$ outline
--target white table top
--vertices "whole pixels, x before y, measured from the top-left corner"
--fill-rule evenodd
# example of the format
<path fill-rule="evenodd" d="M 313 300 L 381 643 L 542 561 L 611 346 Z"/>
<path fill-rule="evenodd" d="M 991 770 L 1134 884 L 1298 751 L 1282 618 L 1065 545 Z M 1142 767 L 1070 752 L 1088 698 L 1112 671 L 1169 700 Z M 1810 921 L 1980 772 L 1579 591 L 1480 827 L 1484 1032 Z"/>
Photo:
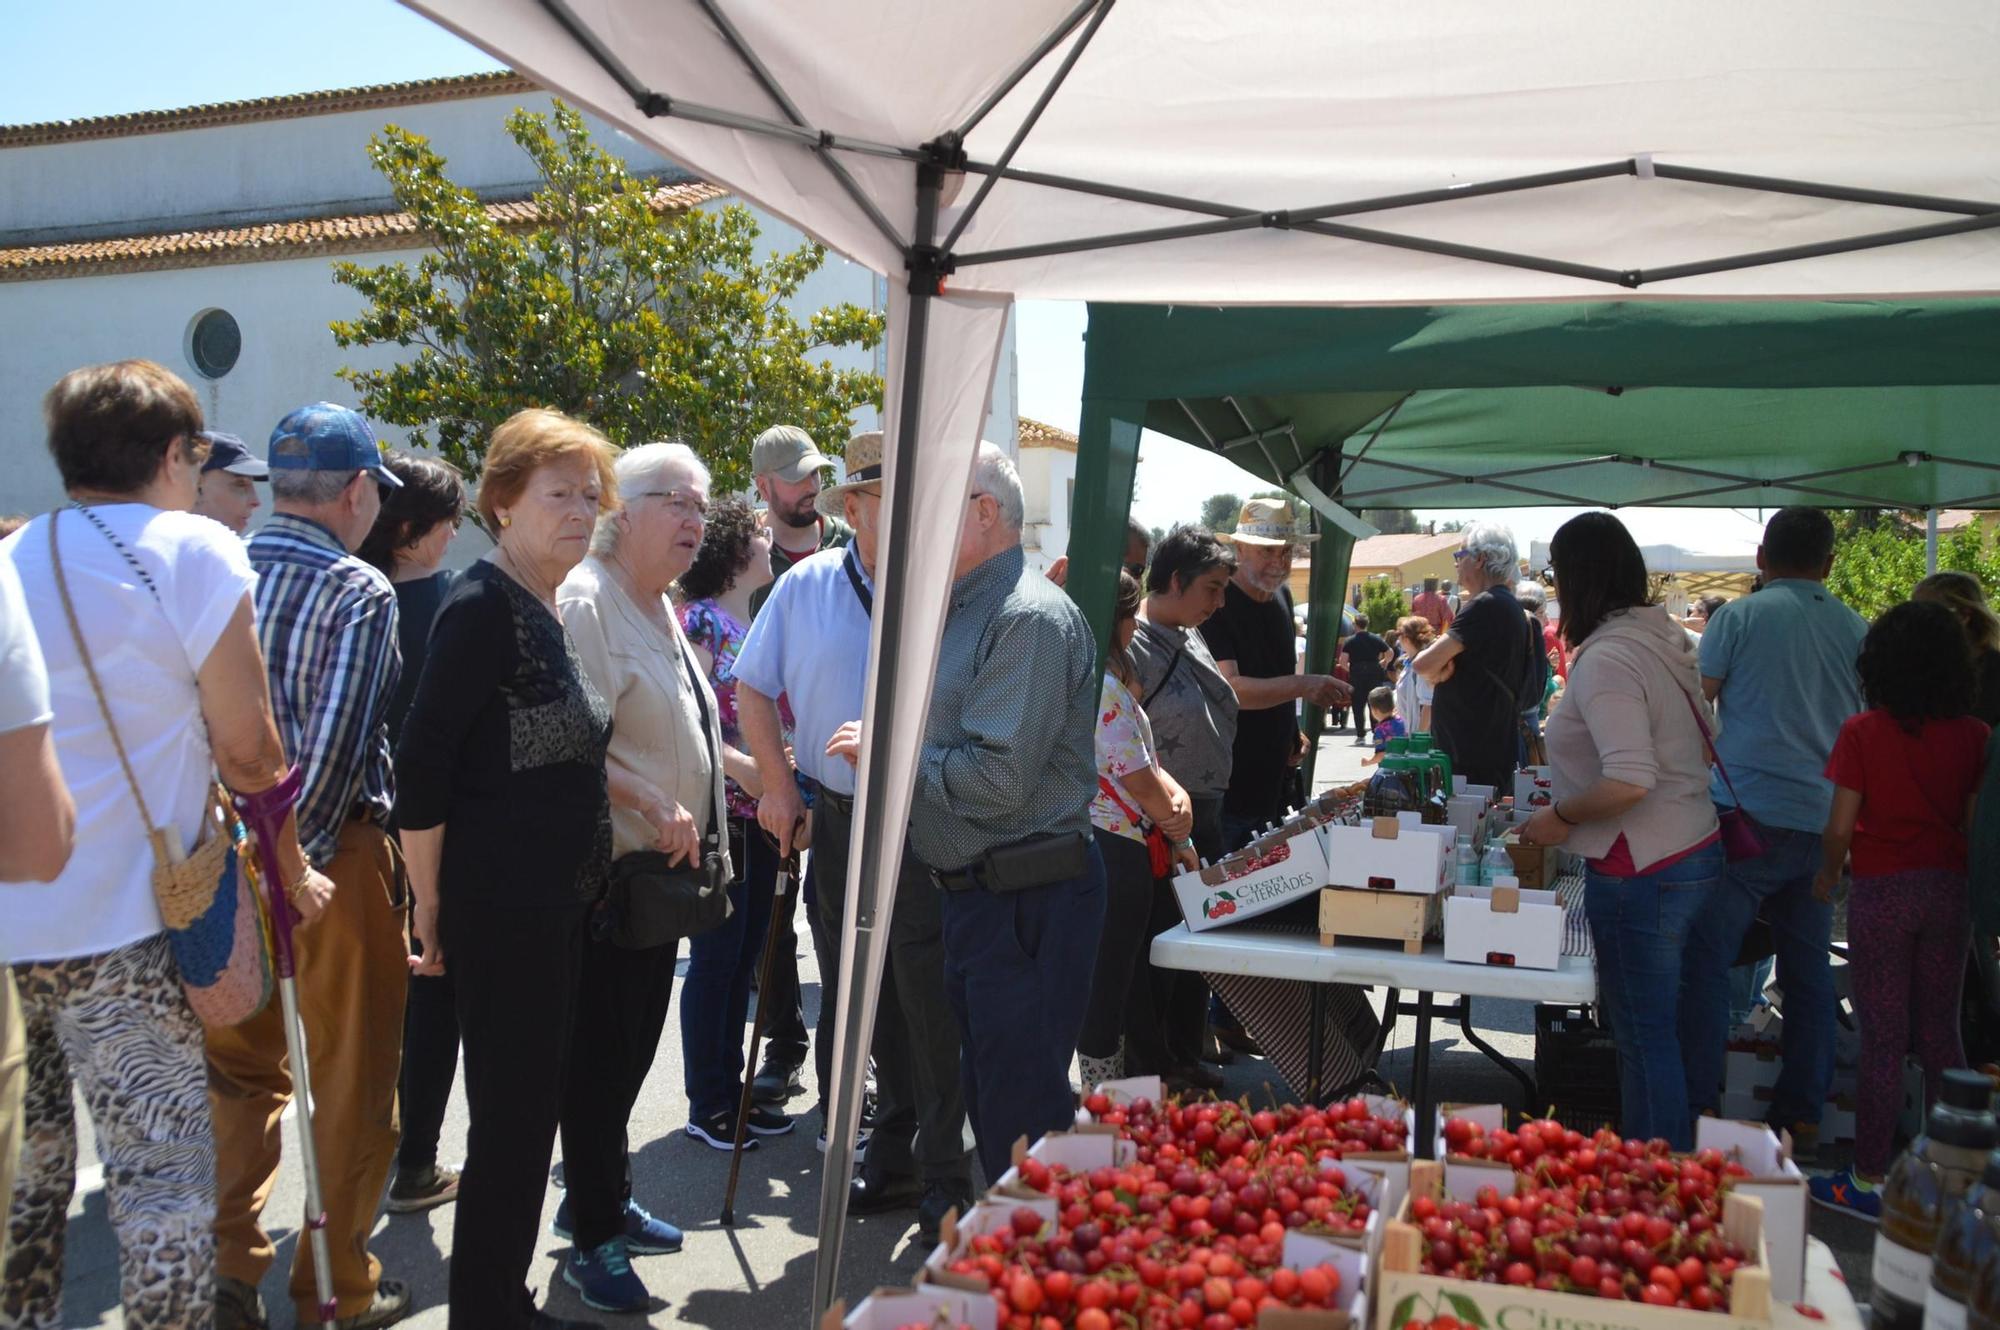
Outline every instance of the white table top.
<path fill-rule="evenodd" d="M 1395 946 L 1358 944 L 1320 945 L 1316 936 L 1268 931 L 1247 924 L 1192 935 L 1184 923 L 1154 938 L 1151 951 L 1152 964 L 1164 968 L 1322 983 L 1342 983 L 1479 997 L 1574 1003 L 1594 1002 L 1597 994 L 1593 960 L 1565 954 L 1554 971 L 1447 962 L 1439 945 L 1429 945 L 1423 953 L 1411 956 Z"/>

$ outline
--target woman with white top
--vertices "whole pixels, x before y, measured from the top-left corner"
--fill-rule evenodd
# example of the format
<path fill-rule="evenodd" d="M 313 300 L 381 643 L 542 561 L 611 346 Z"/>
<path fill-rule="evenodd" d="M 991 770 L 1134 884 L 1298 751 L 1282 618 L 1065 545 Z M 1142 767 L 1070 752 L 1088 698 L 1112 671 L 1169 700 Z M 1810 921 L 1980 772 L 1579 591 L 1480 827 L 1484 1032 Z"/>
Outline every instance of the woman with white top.
<path fill-rule="evenodd" d="M 56 754 L 78 807 L 74 853 L 51 882 L 0 888 L 0 935 L 19 990 L 27 1052 L 21 1167 L 8 1224 L 13 1249 L 0 1305 L 22 1325 L 62 1324 L 60 1251 L 77 1156 L 71 1097 L 78 1088 L 91 1112 L 119 1243 L 125 1324 L 135 1330 L 185 1330 L 210 1324 L 214 1311 L 214 1149 L 207 1099 L 203 1027 L 187 1003 L 152 885 L 153 854 L 139 800 L 187 852 L 198 842 L 214 779 L 243 794 L 273 789 L 286 770 L 252 615 L 253 574 L 242 542 L 223 526 L 192 514 L 203 451 L 201 406 L 185 383 L 153 362 L 128 361 L 74 370 L 44 398 L 47 439 L 71 505 L 33 521 L 0 547 L 18 577 L 47 662 Z M 318 916 L 333 886 L 307 864 L 288 815 L 275 851 L 288 894 L 306 922 Z M 99 701 L 84 661 L 113 685 Z M 68 589 L 72 620 L 56 580 L 57 559 Z M 131 785 L 113 740 L 130 760 Z"/>

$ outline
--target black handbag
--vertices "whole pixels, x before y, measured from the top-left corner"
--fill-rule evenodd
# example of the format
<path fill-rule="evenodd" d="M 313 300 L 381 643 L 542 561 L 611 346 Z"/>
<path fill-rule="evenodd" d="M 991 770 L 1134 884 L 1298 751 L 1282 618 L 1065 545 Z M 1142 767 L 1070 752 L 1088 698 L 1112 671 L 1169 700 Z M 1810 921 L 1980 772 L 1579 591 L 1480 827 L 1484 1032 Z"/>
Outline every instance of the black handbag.
<path fill-rule="evenodd" d="M 710 819 L 698 864 L 672 865 L 665 853 L 654 850 L 635 851 L 618 857 L 611 864 L 610 881 L 596 931 L 599 938 L 624 949 L 645 949 L 673 945 L 716 928 L 730 918 L 732 911 L 720 842 L 722 812 L 719 797 L 712 797 Z M 714 769 L 718 764 L 706 695 L 684 648 L 683 664 L 700 713 L 703 738 Z"/>

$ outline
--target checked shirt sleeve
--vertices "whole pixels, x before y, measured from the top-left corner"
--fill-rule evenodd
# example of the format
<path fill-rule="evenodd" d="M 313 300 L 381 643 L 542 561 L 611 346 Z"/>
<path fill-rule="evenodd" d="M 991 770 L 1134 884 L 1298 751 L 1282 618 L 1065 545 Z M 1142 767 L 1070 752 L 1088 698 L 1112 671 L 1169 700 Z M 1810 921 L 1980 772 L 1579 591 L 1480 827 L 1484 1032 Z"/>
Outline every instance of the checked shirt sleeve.
<path fill-rule="evenodd" d="M 356 587 L 329 607 L 334 619 L 326 628 L 329 638 L 318 690 L 300 719 L 299 763 L 305 771 L 305 784 L 297 810 L 302 847 L 315 865 L 323 868 L 336 852 L 340 830 L 360 793 L 365 769 L 387 745 L 383 722 L 401 667 L 395 595 L 381 587 Z"/>

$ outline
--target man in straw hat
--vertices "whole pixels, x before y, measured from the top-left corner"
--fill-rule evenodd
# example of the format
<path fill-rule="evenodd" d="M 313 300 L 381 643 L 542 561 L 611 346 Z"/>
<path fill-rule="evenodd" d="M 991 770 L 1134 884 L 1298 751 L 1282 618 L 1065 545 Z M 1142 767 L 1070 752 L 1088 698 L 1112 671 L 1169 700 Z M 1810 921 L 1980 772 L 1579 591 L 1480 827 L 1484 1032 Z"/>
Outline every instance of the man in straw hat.
<path fill-rule="evenodd" d="M 842 514 L 855 533 L 851 546 L 818 551 L 792 565 L 754 620 L 735 665 L 739 724 L 760 773 L 789 772 L 776 700 L 787 696 L 793 713 L 793 760 L 814 798 L 812 820 L 816 922 L 823 987 L 815 1059 L 822 1096 L 830 1085 L 837 975 L 857 776 L 854 743 L 865 701 L 865 681 L 883 495 L 882 435 L 871 431 L 848 441 L 846 480 L 818 494 L 822 515 Z M 920 1234 L 932 1242 L 947 1210 L 967 1208 L 973 1198 L 957 1035 L 946 1000 L 940 890 L 906 845 L 872 1041 L 881 1103 L 863 1166 L 851 1185 L 850 1214 L 917 1209 Z M 758 822 L 787 851 L 795 842 L 805 806 L 795 782 L 766 775 Z"/>
<path fill-rule="evenodd" d="M 1243 505 L 1234 534 L 1223 537 L 1234 543 L 1238 564 L 1222 605 L 1200 629 L 1219 669 L 1236 693 L 1239 709 L 1230 783 L 1223 802 L 1224 839 L 1232 849 L 1248 842 L 1261 828 L 1284 815 L 1291 771 L 1305 756 L 1306 739 L 1299 725 L 1296 703 L 1302 699 L 1328 710 L 1346 704 L 1352 695 L 1348 684 L 1330 675 L 1298 672 L 1293 608 L 1288 585 L 1295 549 L 1318 541 L 1317 533 L 1299 529 L 1289 503 L 1281 498 L 1252 498 Z"/>

